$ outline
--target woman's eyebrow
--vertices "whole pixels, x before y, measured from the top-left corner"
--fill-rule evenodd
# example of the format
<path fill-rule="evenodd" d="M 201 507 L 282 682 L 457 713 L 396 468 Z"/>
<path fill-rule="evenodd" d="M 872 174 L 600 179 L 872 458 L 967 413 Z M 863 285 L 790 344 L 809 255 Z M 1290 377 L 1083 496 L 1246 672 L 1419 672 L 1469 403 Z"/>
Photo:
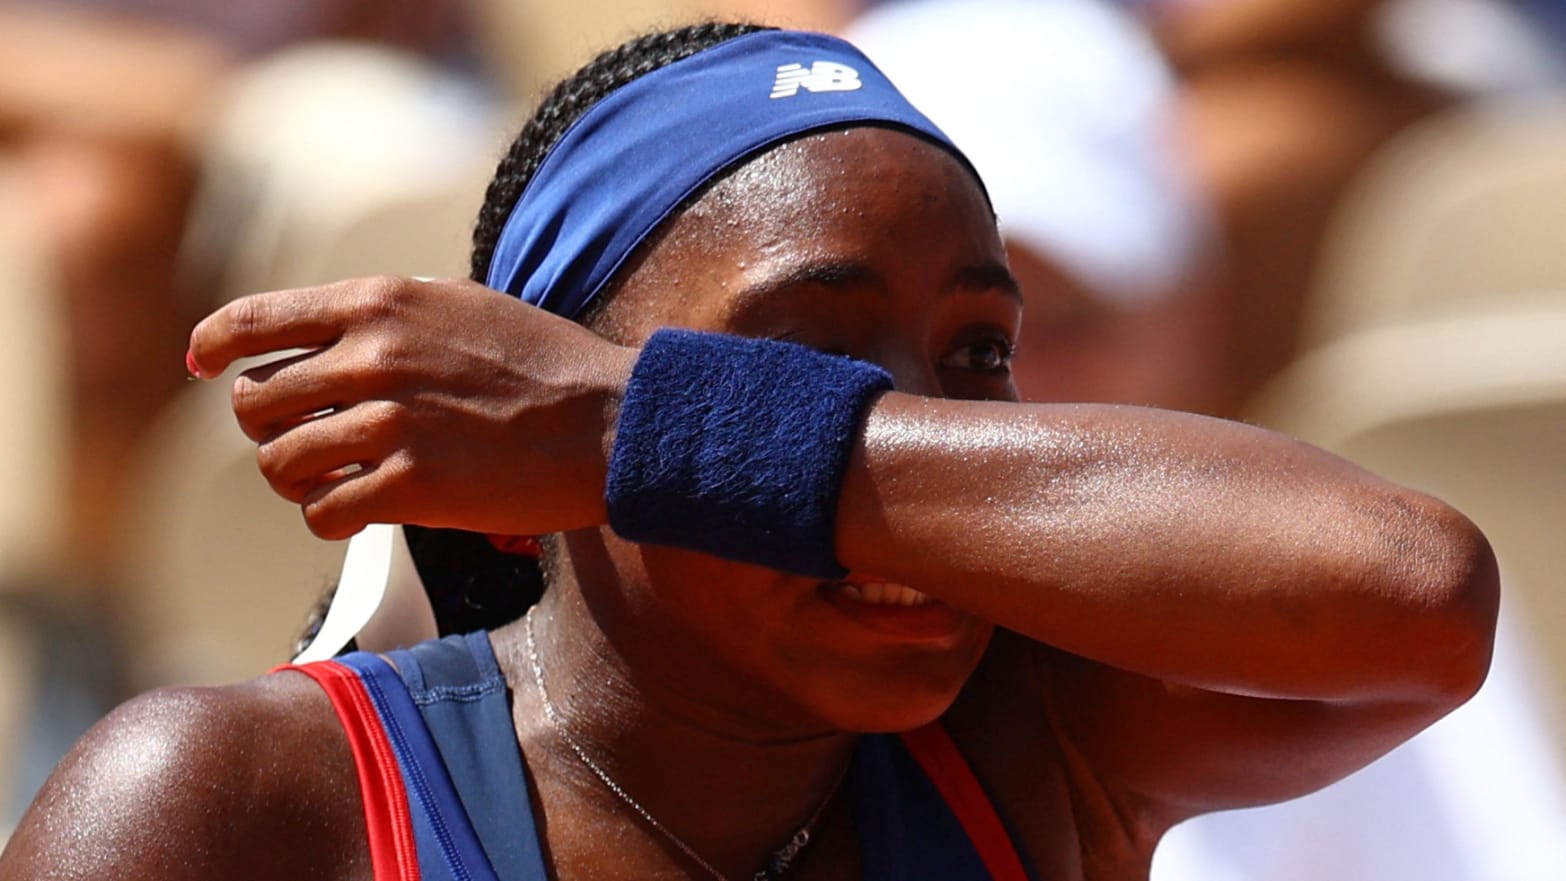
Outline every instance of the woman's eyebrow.
<path fill-rule="evenodd" d="M 797 265 L 747 286 L 738 294 L 742 298 L 762 296 L 802 285 L 814 285 L 831 288 L 870 290 L 884 294 L 888 289 L 885 279 L 866 264 L 849 261 L 822 261 Z"/>
<path fill-rule="evenodd" d="M 884 277 L 866 264 L 850 261 L 828 261 L 800 264 L 747 286 L 738 293 L 741 298 L 763 296 L 801 285 L 815 285 L 829 288 L 867 290 L 884 293 L 890 289 Z M 947 287 L 952 292 L 1000 291 L 1021 301 L 1020 285 L 1006 266 L 997 262 L 985 262 L 962 267 L 954 273 Z"/>
<path fill-rule="evenodd" d="M 993 262 L 986 262 L 961 268 L 955 273 L 951 285 L 952 291 L 999 291 L 1021 300 L 1022 298 L 1020 286 L 1015 277 L 1004 264 Z"/>

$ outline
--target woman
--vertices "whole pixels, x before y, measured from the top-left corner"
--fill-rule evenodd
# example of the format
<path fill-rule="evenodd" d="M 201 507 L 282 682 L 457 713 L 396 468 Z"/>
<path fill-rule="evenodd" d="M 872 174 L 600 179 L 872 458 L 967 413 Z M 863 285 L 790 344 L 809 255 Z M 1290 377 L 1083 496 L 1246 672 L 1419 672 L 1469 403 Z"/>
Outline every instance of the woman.
<path fill-rule="evenodd" d="M 192 335 L 192 371 L 213 378 L 237 358 L 298 347 L 308 351 L 235 380 L 235 408 L 269 479 L 322 537 L 346 537 L 368 522 L 404 522 L 498 534 L 546 534 L 547 591 L 525 617 L 492 633 L 392 654 L 397 671 L 368 655 L 224 688 L 153 693 L 116 711 L 63 763 L 0 861 L 0 877 L 243 878 L 1141 878 L 1162 831 L 1196 812 L 1293 797 L 1361 766 L 1466 699 L 1484 678 L 1496 604 L 1495 568 L 1482 536 L 1456 512 L 1291 440 L 1233 423 L 1132 408 L 1016 404 L 1007 366 L 1022 311 L 984 191 L 960 155 L 847 44 L 817 36 L 711 24 L 643 38 L 606 54 L 552 93 L 502 163 L 476 230 L 475 275 L 544 309 L 467 282 L 364 281 L 245 298 L 204 321 Z"/>

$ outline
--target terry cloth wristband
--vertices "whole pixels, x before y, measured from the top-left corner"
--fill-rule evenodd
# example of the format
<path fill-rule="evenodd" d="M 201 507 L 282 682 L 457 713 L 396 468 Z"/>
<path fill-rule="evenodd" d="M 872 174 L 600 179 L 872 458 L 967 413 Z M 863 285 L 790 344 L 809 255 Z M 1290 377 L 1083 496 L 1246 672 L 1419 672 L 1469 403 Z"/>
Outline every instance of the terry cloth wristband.
<path fill-rule="evenodd" d="M 676 546 L 823 579 L 847 574 L 835 557 L 835 516 L 839 493 L 863 412 L 878 393 L 892 387 L 890 374 L 874 365 L 788 343 L 664 328 L 649 338 L 636 363 L 622 402 L 607 482 L 609 524 L 621 536 L 632 541 Z"/>

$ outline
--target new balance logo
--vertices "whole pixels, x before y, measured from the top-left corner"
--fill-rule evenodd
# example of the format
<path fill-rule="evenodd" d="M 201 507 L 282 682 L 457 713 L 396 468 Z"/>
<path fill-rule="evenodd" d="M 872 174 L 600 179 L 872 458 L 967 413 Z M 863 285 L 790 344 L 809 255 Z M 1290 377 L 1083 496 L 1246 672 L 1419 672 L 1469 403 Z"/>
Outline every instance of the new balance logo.
<path fill-rule="evenodd" d="M 822 92 L 854 91 L 863 87 L 857 70 L 839 63 L 826 61 L 818 61 L 808 68 L 800 64 L 787 64 L 778 67 L 770 98 L 774 99 L 794 97 L 801 88 L 813 93 Z"/>

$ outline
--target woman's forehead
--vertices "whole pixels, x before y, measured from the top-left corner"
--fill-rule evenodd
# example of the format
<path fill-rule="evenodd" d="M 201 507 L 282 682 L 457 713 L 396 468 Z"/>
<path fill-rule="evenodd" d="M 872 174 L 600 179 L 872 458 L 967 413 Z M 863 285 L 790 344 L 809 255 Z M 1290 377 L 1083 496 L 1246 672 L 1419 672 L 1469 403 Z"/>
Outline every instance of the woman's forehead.
<path fill-rule="evenodd" d="M 610 325 L 624 331 L 628 339 L 661 323 L 706 326 L 733 309 L 742 293 L 824 267 L 885 280 L 902 289 L 927 289 L 985 266 L 1007 277 L 1004 251 L 986 195 L 971 171 L 944 149 L 898 130 L 863 127 L 808 136 L 772 149 L 733 170 L 668 223 L 635 258 L 604 313 Z"/>
<path fill-rule="evenodd" d="M 999 240 L 986 195 L 972 172 L 949 152 L 917 136 L 886 128 L 859 127 L 807 136 L 770 149 L 726 174 L 674 221 L 678 240 L 696 236 L 712 241 L 748 237 L 762 247 L 782 244 L 832 246 L 835 239 L 852 238 L 863 243 L 914 225 L 937 226 L 951 236 Z"/>

